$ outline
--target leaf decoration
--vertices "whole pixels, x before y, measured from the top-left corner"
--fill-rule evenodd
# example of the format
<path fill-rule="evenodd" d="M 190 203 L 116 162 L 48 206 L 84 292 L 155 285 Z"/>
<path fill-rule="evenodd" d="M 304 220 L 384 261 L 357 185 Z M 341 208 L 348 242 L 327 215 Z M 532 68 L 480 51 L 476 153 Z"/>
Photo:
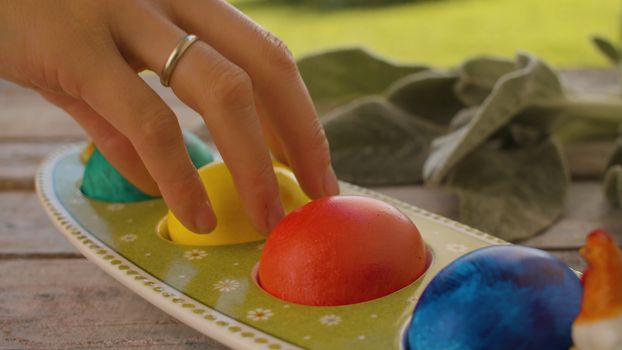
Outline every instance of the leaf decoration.
<path fill-rule="evenodd" d="M 618 65 L 622 63 L 622 54 L 619 47 L 613 44 L 610 40 L 598 35 L 596 35 L 591 38 L 592 42 L 597 49 L 614 65 Z"/>
<path fill-rule="evenodd" d="M 297 62 L 302 77 L 305 82 L 319 114 L 322 115 L 334 108 L 349 102 L 359 97 L 383 93 L 392 83 L 407 75 L 429 69 L 425 66 L 413 65 L 399 65 L 373 55 L 367 51 L 359 48 L 352 48 L 325 52 L 304 57 Z"/>
<path fill-rule="evenodd" d="M 574 95 L 568 95 L 563 98 L 542 99 L 522 111 L 516 121 L 529 126 L 538 128 L 554 135 L 565 144 L 578 142 L 612 140 L 618 136 L 618 126 L 622 124 L 622 101 L 616 98 Z"/>
<path fill-rule="evenodd" d="M 457 78 L 454 74 L 433 70 L 429 70 L 413 74 L 402 79 L 393 84 L 388 90 L 386 94 L 389 101 L 400 108 L 409 113 L 420 117 L 434 123 L 446 126 L 458 111 L 464 107 L 462 103 L 455 95 L 453 91 Z"/>
<path fill-rule="evenodd" d="M 494 86 L 502 76 L 511 72 L 517 68 L 514 61 L 502 58 L 487 56 L 480 56 L 465 61 L 458 69 L 458 79 L 455 85 L 455 93 L 458 99 L 462 101 L 465 105 L 472 106 L 481 104 L 491 92 Z"/>
<path fill-rule="evenodd" d="M 618 208 L 622 207 L 622 165 L 614 165 L 608 169 L 605 175 L 603 186 L 603 191 L 608 201 L 613 207 Z"/>
<path fill-rule="evenodd" d="M 561 85 L 557 76 L 546 64 L 532 56 L 525 54 L 520 54 L 517 58 L 517 65 L 518 69 L 502 76 L 495 85 L 491 93 L 485 100 L 472 118 L 469 123 L 458 129 L 433 141 L 431 153 L 424 165 L 424 178 L 431 183 L 440 183 L 451 169 L 461 160 L 489 138 L 493 134 L 511 121 L 523 110 L 531 104 L 536 104 L 540 101 L 564 98 Z"/>
<path fill-rule="evenodd" d="M 506 240 L 513 241 L 525 239 L 548 227 L 562 214 L 568 182 L 567 176 L 559 145 L 548 138 L 534 145 L 506 150 L 494 147 L 489 143 L 483 145 L 463 159 L 459 163 L 447 178 L 447 185 L 458 194 L 460 211 L 460 221 Z"/>
<path fill-rule="evenodd" d="M 470 106 L 472 107 L 467 107 L 459 111 L 454 117 L 451 121 L 449 125 L 450 130 L 456 130 L 470 123 L 472 119 L 476 116 L 479 110 L 479 106 Z"/>
<path fill-rule="evenodd" d="M 324 118 L 324 130 L 331 146 L 331 155 L 334 168 L 340 179 L 362 185 L 383 185 L 412 184 L 422 181 L 422 165 L 427 156 L 431 140 L 443 132 L 442 128 L 410 115 L 389 103 L 382 96 L 361 99 L 334 111 Z"/>

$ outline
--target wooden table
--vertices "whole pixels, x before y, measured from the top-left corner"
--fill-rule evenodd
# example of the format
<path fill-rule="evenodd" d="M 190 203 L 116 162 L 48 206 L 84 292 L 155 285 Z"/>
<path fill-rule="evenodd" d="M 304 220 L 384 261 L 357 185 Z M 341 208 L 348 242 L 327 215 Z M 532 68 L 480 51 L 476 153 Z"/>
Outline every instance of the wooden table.
<path fill-rule="evenodd" d="M 132 293 L 82 257 L 53 226 L 44 213 L 33 190 L 33 176 L 42 158 L 61 145 L 86 139 L 79 127 L 61 111 L 49 105 L 31 91 L 0 81 L 0 349 L 70 349 L 87 348 L 134 349 L 226 349 L 223 346 L 180 323 Z M 573 150 L 569 161 L 580 180 L 573 182 L 569 193 L 565 217 L 544 233 L 523 243 L 552 252 L 574 268 L 582 269 L 584 265 L 577 252 L 587 232 L 594 227 L 603 227 L 616 234 L 617 240 L 622 241 L 622 211 L 609 208 L 600 191 L 600 182 L 593 180 L 606 156 L 606 144 Z M 411 186 L 375 189 L 431 211 L 453 218 L 457 216 L 456 198 L 442 190 Z M 615 71 L 565 71 L 563 77 L 575 88 L 583 90 L 614 90 L 617 83 Z M 146 80 L 169 102 L 187 129 L 201 130 L 200 121 L 194 113 L 184 106 L 168 91 L 161 88 L 154 76 L 146 76 Z"/>

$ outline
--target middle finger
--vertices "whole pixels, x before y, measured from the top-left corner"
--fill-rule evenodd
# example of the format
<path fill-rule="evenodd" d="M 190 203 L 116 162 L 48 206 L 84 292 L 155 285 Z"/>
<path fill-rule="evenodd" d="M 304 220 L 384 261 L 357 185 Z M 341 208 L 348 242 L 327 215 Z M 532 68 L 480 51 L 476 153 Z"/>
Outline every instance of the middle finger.
<path fill-rule="evenodd" d="M 278 194 L 278 189 L 268 149 L 265 142 L 255 107 L 252 84 L 246 72 L 231 62 L 206 43 L 198 41 L 189 48 L 180 59 L 173 72 L 170 82 L 174 92 L 182 101 L 201 114 L 224 160 L 231 172 L 241 200 L 255 227 L 262 232 L 267 232 L 283 217 L 283 211 Z M 169 20 L 153 10 L 143 9 L 133 14 L 130 23 L 120 23 L 126 49 L 147 65 L 152 71 L 159 72 L 175 45 L 186 33 Z"/>

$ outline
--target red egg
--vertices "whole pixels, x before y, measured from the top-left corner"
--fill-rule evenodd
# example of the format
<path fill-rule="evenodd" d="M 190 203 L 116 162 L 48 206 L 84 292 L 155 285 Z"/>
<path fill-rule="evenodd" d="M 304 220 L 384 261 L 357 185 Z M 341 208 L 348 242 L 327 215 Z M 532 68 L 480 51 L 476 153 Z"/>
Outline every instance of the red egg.
<path fill-rule="evenodd" d="M 324 306 L 346 305 L 370 300 L 384 296 L 405 287 L 422 275 L 427 266 L 426 248 L 418 230 L 411 220 L 396 208 L 381 201 L 361 196 L 335 196 L 315 200 L 287 215 L 272 231 L 265 245 L 260 262 L 258 276 L 260 285 L 269 293 L 278 298 L 297 304 Z"/>

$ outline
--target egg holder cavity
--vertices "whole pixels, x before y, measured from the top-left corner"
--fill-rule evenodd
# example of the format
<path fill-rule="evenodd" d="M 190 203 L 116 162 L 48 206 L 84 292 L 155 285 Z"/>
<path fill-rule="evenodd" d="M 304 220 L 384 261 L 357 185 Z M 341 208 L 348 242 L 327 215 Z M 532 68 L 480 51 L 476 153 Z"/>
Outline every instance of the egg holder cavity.
<path fill-rule="evenodd" d="M 174 243 L 156 232 L 168 210 L 160 198 L 136 203 L 106 203 L 85 198 L 79 188 L 84 167 L 79 158 L 81 144 L 57 151 L 45 161 L 38 172 L 36 183 L 39 196 L 53 222 L 75 247 L 90 260 L 134 292 L 179 320 L 224 344 L 237 349 L 403 349 L 404 331 L 418 298 L 434 275 L 453 260 L 470 251 L 489 245 L 506 243 L 501 240 L 443 217 L 368 190 L 345 183 L 340 183 L 343 194 L 363 195 L 382 200 L 397 207 L 414 221 L 433 256 L 426 273 L 412 284 L 382 298 L 351 305 L 327 307 L 312 307 L 289 303 L 275 298 L 261 289 L 252 273 L 259 259 L 263 242 L 256 242 L 223 246 L 191 246 Z"/>

